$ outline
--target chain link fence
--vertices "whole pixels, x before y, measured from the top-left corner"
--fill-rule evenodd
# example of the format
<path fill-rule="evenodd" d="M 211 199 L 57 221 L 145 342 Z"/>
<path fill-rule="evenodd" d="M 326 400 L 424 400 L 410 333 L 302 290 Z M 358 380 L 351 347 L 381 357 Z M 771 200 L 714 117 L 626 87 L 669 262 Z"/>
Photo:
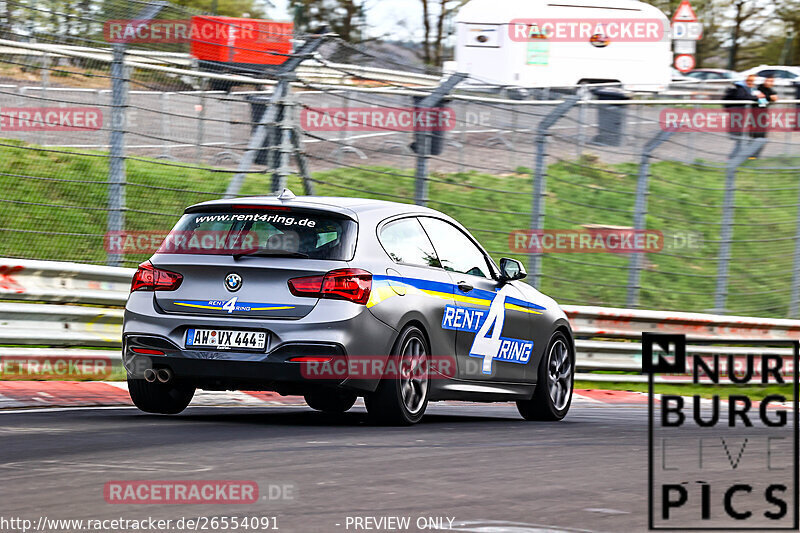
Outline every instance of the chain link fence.
<path fill-rule="evenodd" d="M 0 255 L 11 257 L 133 266 L 149 257 L 187 205 L 223 196 L 266 195 L 287 186 L 295 191 L 327 196 L 357 196 L 428 205 L 451 215 L 467 226 L 495 257 L 517 257 L 528 265 L 531 282 L 564 303 L 797 318 L 800 293 L 800 131 L 790 127 L 761 136 L 720 131 L 668 131 L 663 116 L 669 109 L 721 110 L 723 86 L 682 84 L 660 93 L 616 94 L 607 87 L 519 89 L 479 86 L 476 81 L 413 66 L 402 50 L 358 47 L 327 34 L 291 35 L 291 53 L 264 51 L 261 45 L 222 42 L 248 29 L 265 42 L 288 43 L 286 26 L 248 26 L 249 22 L 220 20 L 170 4 L 109 0 L 95 8 L 60 13 L 30 1 L 8 3 L 12 22 L 0 39 Z M 570 248 L 545 250 L 529 246 L 538 231 L 660 231 L 659 246 L 648 253 L 604 253 Z M 136 37 L 114 43 L 108 21 L 155 20 L 173 28 L 182 23 L 191 30 L 204 21 L 215 24 L 217 33 L 175 43 L 157 39 L 147 43 Z M 203 61 L 193 47 L 199 42 L 228 54 L 250 53 L 248 61 Z M 796 111 L 794 88 L 785 87 L 773 109 Z M 435 118 L 442 128 L 401 122 L 408 116 Z M 111 247 L 109 235 L 129 235 L 122 249 Z M 252 55 L 280 56 L 271 65 Z"/>

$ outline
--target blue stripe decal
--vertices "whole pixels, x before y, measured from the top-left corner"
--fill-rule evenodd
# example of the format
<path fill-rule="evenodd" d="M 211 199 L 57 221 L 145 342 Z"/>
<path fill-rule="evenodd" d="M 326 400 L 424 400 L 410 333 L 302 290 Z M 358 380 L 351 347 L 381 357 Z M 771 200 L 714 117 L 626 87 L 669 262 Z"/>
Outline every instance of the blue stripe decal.
<path fill-rule="evenodd" d="M 453 283 L 447 283 L 415 278 L 407 278 L 399 276 L 390 276 L 376 275 L 372 277 L 376 281 L 393 281 L 411 286 L 421 290 L 433 291 L 450 294 L 462 294 L 456 291 L 457 285 Z M 464 293 L 464 295 L 474 298 L 487 300 L 487 306 L 494 298 L 497 292 L 483 289 L 475 288 L 468 293 Z M 546 308 L 531 302 L 511 297 L 507 297 L 505 302 L 532 310 L 546 311 Z"/>

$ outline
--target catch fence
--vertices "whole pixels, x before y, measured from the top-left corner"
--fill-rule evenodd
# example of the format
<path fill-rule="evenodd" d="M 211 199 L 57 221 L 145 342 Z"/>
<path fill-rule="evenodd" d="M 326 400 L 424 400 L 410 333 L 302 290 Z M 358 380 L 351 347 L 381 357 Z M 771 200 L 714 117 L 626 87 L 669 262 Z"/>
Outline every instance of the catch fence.
<path fill-rule="evenodd" d="M 11 26 L 0 38 L 0 256 L 130 266 L 147 259 L 153 250 L 136 244 L 121 250 L 109 246 L 108 232 L 165 233 L 188 205 L 217 197 L 270 194 L 284 187 L 326 196 L 359 196 L 427 205 L 454 216 L 473 232 L 495 258 L 516 256 L 529 267 L 530 281 L 562 303 L 780 317 L 800 317 L 800 130 L 771 131 L 763 138 L 724 131 L 667 131 L 663 117 L 666 109 L 721 110 L 724 85 L 679 83 L 660 93 L 615 93 L 612 87 L 533 88 L 491 87 L 469 78 L 412 66 L 399 49 L 392 55 L 349 44 L 330 34 L 293 35 L 291 56 L 281 65 L 268 67 L 209 65 L 195 58 L 188 43 L 110 43 L 103 34 L 105 21 L 138 18 L 154 4 L 108 2 L 114 13 L 43 13 L 37 3 L 14 2 L 16 13 L 40 14 L 30 26 Z M 661 232 L 659 249 L 633 253 L 566 248 L 542 251 L 529 246 L 539 230 L 629 233 L 638 230 Z M 426 109 L 447 123 L 441 132 L 395 122 Z M 360 112 L 381 117 L 367 126 L 358 117 L 343 127 L 312 120 L 327 114 Z M 163 4 L 155 20 L 184 20 L 203 15 L 178 6 Z M 771 109 L 796 110 L 795 87 L 780 87 L 780 99 Z M 48 112 L 59 112 L 57 128 L 35 123 L 36 111 L 44 122 Z"/>

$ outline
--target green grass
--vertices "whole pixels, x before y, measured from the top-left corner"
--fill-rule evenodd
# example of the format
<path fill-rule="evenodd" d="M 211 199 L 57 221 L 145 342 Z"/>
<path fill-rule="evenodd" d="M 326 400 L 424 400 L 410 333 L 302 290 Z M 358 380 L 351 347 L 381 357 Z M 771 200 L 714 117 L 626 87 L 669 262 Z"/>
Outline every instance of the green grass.
<path fill-rule="evenodd" d="M 760 400 L 770 395 L 782 395 L 788 402 L 794 398 L 793 385 L 749 385 L 745 386 L 725 385 L 697 385 L 689 383 L 680 385 L 655 384 L 653 393 L 686 396 L 698 395 L 704 398 L 711 398 L 717 394 L 723 401 L 730 395 L 745 395 L 755 401 Z M 596 382 L 576 380 L 574 385 L 575 389 L 589 390 L 593 389 L 631 391 L 648 393 L 648 385 L 644 383 L 618 382 Z"/>
<path fill-rule="evenodd" d="M 103 263 L 106 258 L 103 246 L 106 218 L 108 161 L 99 151 L 95 156 L 32 150 L 17 141 L 0 141 L 0 177 L 3 187 L 0 227 L 26 231 L 3 231 L 0 254 L 18 257 Z M 647 227 L 669 234 L 692 234 L 700 240 L 698 249 L 666 249 L 661 253 L 645 254 L 640 307 L 692 311 L 709 311 L 713 306 L 725 169 L 707 167 L 704 163 L 658 162 L 652 164 Z M 729 311 L 736 314 L 785 317 L 789 302 L 795 231 L 798 171 L 780 171 L 779 167 L 799 167 L 800 157 L 747 162 L 739 173 L 730 279 Z M 530 228 L 531 170 L 521 167 L 515 172 L 499 176 L 476 172 L 431 174 L 430 206 L 452 215 L 473 231 L 494 257 L 513 256 L 508 241 L 509 231 Z M 558 162 L 548 168 L 545 228 L 578 229 L 584 224 L 631 226 L 638 166 L 634 164 L 603 165 L 588 155 L 577 162 Z M 232 174 L 211 169 L 187 169 L 153 160 L 127 160 L 127 230 L 164 231 L 171 228 L 186 205 L 221 196 Z M 625 305 L 629 256 L 618 254 L 547 254 L 543 261 L 542 289 L 562 303 L 620 307 Z M 358 196 L 410 202 L 414 194 L 413 170 L 381 167 L 335 169 L 314 173 L 318 195 Z M 255 173 L 248 175 L 241 193 L 248 195 L 267 194 L 271 189 L 270 175 Z M 145 259 L 147 255 L 125 257 L 130 267 Z M 303 190 L 298 178 L 292 178 L 289 185 L 297 192 Z M 755 169 L 775 166 L 774 172 Z"/>

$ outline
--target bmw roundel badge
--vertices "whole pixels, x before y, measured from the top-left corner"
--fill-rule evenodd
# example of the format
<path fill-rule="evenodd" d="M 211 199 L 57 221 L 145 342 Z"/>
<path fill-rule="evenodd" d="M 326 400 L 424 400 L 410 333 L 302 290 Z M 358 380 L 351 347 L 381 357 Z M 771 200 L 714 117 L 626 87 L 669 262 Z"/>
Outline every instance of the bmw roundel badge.
<path fill-rule="evenodd" d="M 235 292 L 239 290 L 243 283 L 242 277 L 238 274 L 234 273 L 229 273 L 225 279 L 225 285 L 227 289 L 231 292 Z"/>

